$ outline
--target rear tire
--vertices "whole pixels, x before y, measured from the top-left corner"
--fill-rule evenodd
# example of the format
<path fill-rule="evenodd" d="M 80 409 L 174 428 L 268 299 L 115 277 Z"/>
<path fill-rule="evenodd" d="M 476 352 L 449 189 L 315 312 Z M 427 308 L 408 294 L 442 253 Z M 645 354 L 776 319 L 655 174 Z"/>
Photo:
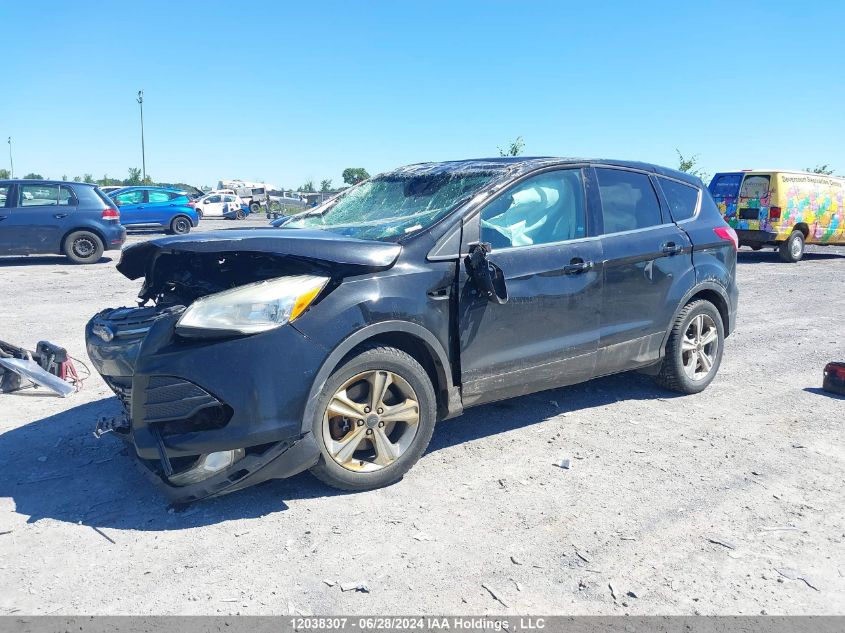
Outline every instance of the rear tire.
<path fill-rule="evenodd" d="M 238 209 L 235 216 L 237 220 L 244 220 L 246 217 L 246 213 L 242 210 L 244 209 Z"/>
<path fill-rule="evenodd" d="M 804 235 L 801 231 L 795 230 L 790 235 L 788 239 L 780 244 L 778 249 L 779 255 L 781 260 L 787 263 L 796 263 L 803 258 L 805 247 Z"/>
<path fill-rule="evenodd" d="M 399 480 L 420 458 L 429 444 L 436 422 L 436 399 L 432 384 L 425 370 L 413 357 L 395 348 L 371 345 L 363 347 L 358 354 L 347 359 L 330 377 L 321 391 L 312 429 L 321 453 L 319 461 L 310 471 L 328 486 L 350 491 L 369 490 L 389 485 Z M 379 397 L 372 397 L 380 387 L 383 395 Z"/>
<path fill-rule="evenodd" d="M 256 202 L 254 202 L 249 205 L 250 212 L 253 213 L 258 213 L 260 210 L 260 204 Z"/>
<path fill-rule="evenodd" d="M 171 222 L 169 232 L 176 235 L 184 235 L 189 233 L 191 229 L 191 222 L 189 218 L 185 216 L 176 216 Z"/>
<path fill-rule="evenodd" d="M 104 251 L 104 246 L 102 240 L 94 233 L 87 231 L 74 231 L 65 238 L 63 246 L 63 252 L 72 263 L 79 264 L 93 264 L 100 260 Z"/>
<path fill-rule="evenodd" d="M 663 361 L 656 379 L 659 384 L 668 389 L 686 394 L 701 393 L 712 381 L 718 372 L 724 347 L 724 328 L 721 316 L 717 308 L 707 300 L 695 300 L 685 306 L 676 318 L 668 340 Z"/>

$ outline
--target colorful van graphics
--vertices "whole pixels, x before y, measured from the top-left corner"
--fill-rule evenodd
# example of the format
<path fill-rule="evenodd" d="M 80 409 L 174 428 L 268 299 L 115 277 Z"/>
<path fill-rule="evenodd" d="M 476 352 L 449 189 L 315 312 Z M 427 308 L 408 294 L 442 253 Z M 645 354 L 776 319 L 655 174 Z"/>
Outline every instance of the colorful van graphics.
<path fill-rule="evenodd" d="M 803 172 L 749 170 L 740 172 L 717 173 L 710 182 L 709 189 L 721 211 L 726 222 L 737 231 L 741 244 L 758 248 L 765 245 L 780 246 L 791 240 L 790 248 L 797 253 L 795 242 L 801 241 L 799 255 L 803 255 L 803 243 L 824 244 L 845 244 L 845 179 Z M 801 234 L 793 237 L 795 231 Z"/>

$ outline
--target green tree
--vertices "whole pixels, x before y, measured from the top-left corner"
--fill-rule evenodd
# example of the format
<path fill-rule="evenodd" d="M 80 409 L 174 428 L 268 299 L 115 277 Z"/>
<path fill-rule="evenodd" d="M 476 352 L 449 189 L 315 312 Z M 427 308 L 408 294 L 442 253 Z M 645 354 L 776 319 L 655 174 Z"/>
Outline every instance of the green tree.
<path fill-rule="evenodd" d="M 42 175 L 37 173 L 32 172 L 23 177 L 25 178 L 23 179 L 44 179 Z"/>
<path fill-rule="evenodd" d="M 314 192 L 314 184 L 312 179 L 309 179 L 298 188 L 298 191 L 303 192 Z"/>
<path fill-rule="evenodd" d="M 96 181 L 96 184 L 100 186 L 118 185 L 122 185 L 124 183 L 120 179 L 112 178 L 105 174 L 104 174 L 103 178 Z"/>
<path fill-rule="evenodd" d="M 8 170 L 4 168 L 0 169 L 0 179 L 10 179 L 11 175 L 9 170 Z"/>
<path fill-rule="evenodd" d="M 828 164 L 822 164 L 824 165 L 817 164 L 815 168 L 806 168 L 805 171 L 817 174 L 824 175 L 830 175 L 834 174 L 835 170 L 829 168 Z"/>
<path fill-rule="evenodd" d="M 678 156 L 678 170 L 700 178 L 703 182 L 709 180 L 709 174 L 698 166 L 698 154 L 686 157 L 676 148 L 676 152 Z"/>
<path fill-rule="evenodd" d="M 129 167 L 128 170 L 128 177 L 123 182 L 123 184 L 129 186 L 138 185 L 142 185 L 141 173 L 141 169 L 136 167 Z"/>
<path fill-rule="evenodd" d="M 320 191 L 323 192 L 328 192 L 332 190 L 332 180 L 330 179 L 325 179 L 321 181 L 320 187 Z"/>
<path fill-rule="evenodd" d="M 79 183 L 82 182 L 82 178 L 79 176 L 74 176 L 73 178 L 73 182 Z"/>
<path fill-rule="evenodd" d="M 86 183 L 92 184 L 95 182 L 93 176 L 89 173 L 85 173 L 83 177 L 82 181 Z"/>
<path fill-rule="evenodd" d="M 523 139 L 520 135 L 505 148 L 498 147 L 500 157 L 514 157 L 522 154 L 525 144 Z"/>
<path fill-rule="evenodd" d="M 345 169 L 342 173 L 344 183 L 351 185 L 357 184 L 371 177 L 365 168 L 354 168 L 350 167 Z"/>

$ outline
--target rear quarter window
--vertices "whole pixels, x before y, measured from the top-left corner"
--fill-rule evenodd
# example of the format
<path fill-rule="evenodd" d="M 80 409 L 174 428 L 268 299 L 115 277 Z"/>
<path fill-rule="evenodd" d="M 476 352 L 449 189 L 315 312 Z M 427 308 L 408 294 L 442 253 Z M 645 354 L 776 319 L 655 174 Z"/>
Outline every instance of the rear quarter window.
<path fill-rule="evenodd" d="M 678 222 L 690 219 L 694 216 L 698 206 L 699 192 L 698 188 L 691 186 L 672 180 L 660 177 L 659 181 L 669 206 L 670 212 L 674 221 Z"/>
<path fill-rule="evenodd" d="M 605 234 L 641 229 L 662 224 L 662 215 L 656 194 L 648 176 L 642 173 L 606 168 L 596 168 L 602 207 L 604 230 Z"/>

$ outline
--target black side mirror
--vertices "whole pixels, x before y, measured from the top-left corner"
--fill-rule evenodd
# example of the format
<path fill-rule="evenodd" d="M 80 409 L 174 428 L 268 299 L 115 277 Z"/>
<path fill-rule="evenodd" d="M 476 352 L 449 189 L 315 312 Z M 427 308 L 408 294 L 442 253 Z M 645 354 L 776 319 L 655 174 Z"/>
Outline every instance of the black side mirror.
<path fill-rule="evenodd" d="M 503 272 L 500 268 L 486 258 L 491 251 L 491 244 L 480 242 L 472 245 L 465 260 L 465 266 L 468 274 L 477 288 L 480 295 L 497 304 L 504 304 L 509 300 Z"/>

